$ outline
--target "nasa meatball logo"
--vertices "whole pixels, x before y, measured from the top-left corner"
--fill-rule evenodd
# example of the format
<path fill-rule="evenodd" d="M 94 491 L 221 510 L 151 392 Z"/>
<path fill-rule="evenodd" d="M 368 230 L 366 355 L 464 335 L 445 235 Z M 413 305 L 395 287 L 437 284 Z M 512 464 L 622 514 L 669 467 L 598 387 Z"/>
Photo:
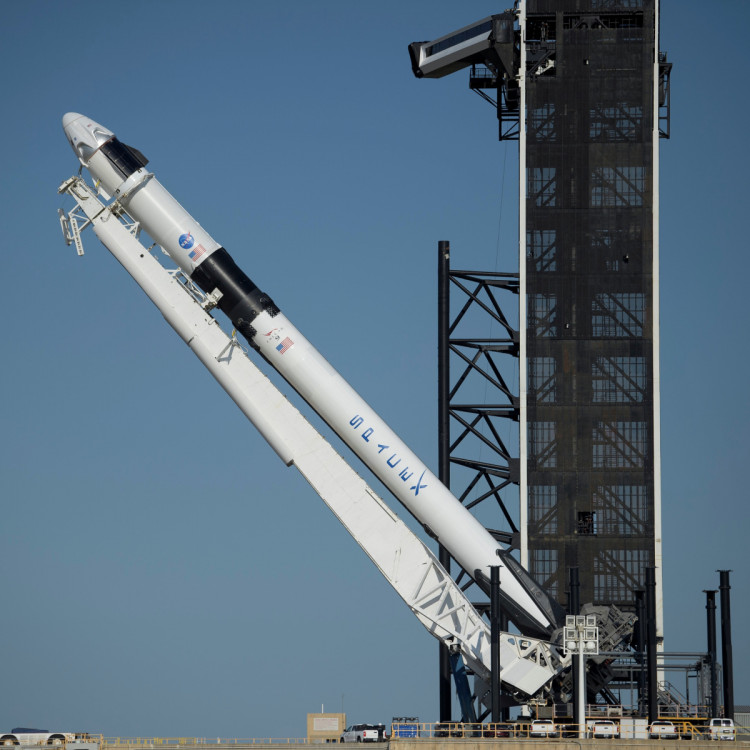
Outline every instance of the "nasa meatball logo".
<path fill-rule="evenodd" d="M 184 249 L 189 249 L 193 246 L 194 242 L 194 237 L 189 233 L 185 233 L 180 236 L 178 241 L 180 246 Z"/>

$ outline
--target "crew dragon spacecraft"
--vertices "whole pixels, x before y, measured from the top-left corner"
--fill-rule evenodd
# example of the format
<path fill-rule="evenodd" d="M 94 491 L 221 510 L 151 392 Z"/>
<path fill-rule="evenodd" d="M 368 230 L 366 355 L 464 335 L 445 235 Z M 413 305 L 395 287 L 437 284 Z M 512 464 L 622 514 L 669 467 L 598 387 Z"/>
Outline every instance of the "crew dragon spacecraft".
<path fill-rule="evenodd" d="M 112 131 L 79 113 L 64 114 L 63 130 L 80 163 L 88 169 L 100 193 L 124 210 L 172 259 L 190 280 L 202 290 L 226 316 L 257 352 L 278 371 L 422 525 L 431 536 L 436 537 L 484 590 L 489 590 L 490 567 L 500 565 L 500 587 L 503 610 L 526 636 L 547 639 L 563 624 L 564 614 L 559 605 L 547 594 L 336 371 L 285 316 L 267 294 L 263 293 L 237 265 L 228 252 L 206 232 L 145 167 L 148 162 L 141 152 L 119 141 Z"/>

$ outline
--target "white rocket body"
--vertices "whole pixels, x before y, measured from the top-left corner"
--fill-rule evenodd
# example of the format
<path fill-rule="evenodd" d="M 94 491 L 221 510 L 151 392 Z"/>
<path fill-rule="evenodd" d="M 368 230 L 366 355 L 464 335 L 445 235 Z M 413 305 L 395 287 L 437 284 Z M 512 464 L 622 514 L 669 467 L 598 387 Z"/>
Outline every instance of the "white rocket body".
<path fill-rule="evenodd" d="M 107 194 L 113 196 L 140 225 L 207 294 L 219 291 L 219 305 L 249 342 L 277 370 L 428 531 L 444 545 L 463 568 L 484 588 L 490 578 L 490 567 L 502 565 L 499 579 L 504 610 L 525 634 L 547 637 L 560 625 L 561 610 L 410 449 L 262 292 L 247 278 L 225 251 L 145 168 L 146 160 L 139 152 L 120 143 L 111 131 L 75 112 L 64 116 L 62 125 L 76 155 Z"/>

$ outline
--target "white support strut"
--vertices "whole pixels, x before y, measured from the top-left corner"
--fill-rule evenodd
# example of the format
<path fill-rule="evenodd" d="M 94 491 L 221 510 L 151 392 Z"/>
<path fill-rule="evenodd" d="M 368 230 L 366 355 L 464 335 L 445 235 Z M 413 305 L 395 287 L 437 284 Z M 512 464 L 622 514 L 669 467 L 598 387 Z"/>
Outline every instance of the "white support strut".
<path fill-rule="evenodd" d="M 117 202 L 105 206 L 91 187 L 81 177 L 72 177 L 61 185 L 58 192 L 70 194 L 78 205 L 61 222 L 68 244 L 74 242 L 81 255 L 82 248 L 73 216 L 84 214 L 96 235 L 141 287 L 170 324 L 258 430 L 287 466 L 294 465 L 362 548 L 427 630 L 450 648 L 458 650 L 471 671 L 484 683 L 490 680 L 490 628 L 430 550 L 382 500 L 251 361 L 235 338 L 229 336 L 209 313 L 216 300 L 198 291 L 181 271 L 169 271 L 138 241 L 138 228 Z M 554 645 L 531 638 L 501 634 L 501 679 L 509 690 L 529 696 L 537 693 L 570 662 Z"/>

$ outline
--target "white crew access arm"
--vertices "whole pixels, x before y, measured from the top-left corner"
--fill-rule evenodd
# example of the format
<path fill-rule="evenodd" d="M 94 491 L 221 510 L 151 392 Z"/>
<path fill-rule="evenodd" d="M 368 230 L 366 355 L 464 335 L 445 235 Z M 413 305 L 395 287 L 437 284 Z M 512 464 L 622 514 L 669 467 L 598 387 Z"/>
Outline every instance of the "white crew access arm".
<path fill-rule="evenodd" d="M 250 360 L 235 338 L 228 336 L 209 312 L 217 301 L 197 290 L 180 270 L 167 271 L 137 239 L 138 230 L 116 201 L 107 207 L 81 178 L 73 177 L 62 184 L 59 190 L 72 196 L 78 207 L 61 218 L 66 239 L 81 254 L 80 230 L 91 224 L 96 235 L 141 287 L 171 325 L 287 465 L 294 465 L 337 517 L 428 631 L 448 646 L 459 651 L 470 669 L 484 681 L 490 680 L 490 628 L 429 549 L 415 535 Z M 533 696 L 568 663 L 556 648 L 542 641 L 505 634 L 501 636 L 502 681 L 511 691 Z"/>

